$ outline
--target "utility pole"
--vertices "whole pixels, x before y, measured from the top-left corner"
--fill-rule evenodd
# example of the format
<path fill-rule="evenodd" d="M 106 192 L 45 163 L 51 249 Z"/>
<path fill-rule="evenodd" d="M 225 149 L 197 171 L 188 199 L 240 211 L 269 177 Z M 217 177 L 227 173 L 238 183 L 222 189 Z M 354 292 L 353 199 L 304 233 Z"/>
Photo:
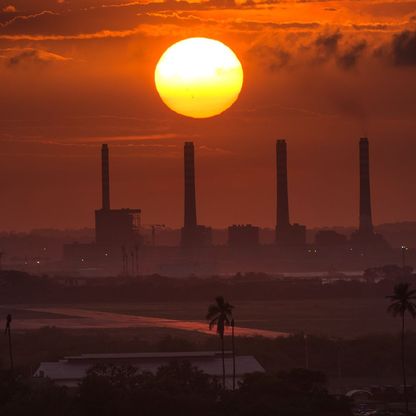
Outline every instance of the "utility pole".
<path fill-rule="evenodd" d="M 342 340 L 340 339 L 338 339 L 334 342 L 336 342 L 337 350 L 337 371 L 338 379 L 341 380 L 342 376 Z"/>
<path fill-rule="evenodd" d="M 402 267 L 404 272 L 404 270 L 406 266 L 406 252 L 408 251 L 408 247 L 404 245 L 401 246 L 402 254 Z"/>
<path fill-rule="evenodd" d="M 139 244 L 136 244 L 134 248 L 135 250 L 135 259 L 136 275 L 139 276 L 139 270 L 140 272 L 139 265 Z"/>
<path fill-rule="evenodd" d="M 128 257 L 127 255 L 125 246 L 123 244 L 122 249 L 122 272 L 123 276 L 126 276 L 128 273 L 128 266 L 127 261 L 128 263 Z"/>
<path fill-rule="evenodd" d="M 5 333 L 8 337 L 9 354 L 10 360 L 10 370 L 12 374 L 14 370 L 13 352 L 12 348 L 11 329 L 12 315 L 10 314 L 8 314 L 6 318 L 6 322 Z"/>
<path fill-rule="evenodd" d="M 309 350 L 308 335 L 306 334 L 303 335 L 304 339 L 304 343 L 305 361 L 305 367 L 308 371 L 309 369 Z"/>
<path fill-rule="evenodd" d="M 163 224 L 153 224 L 149 226 L 151 226 L 152 234 L 152 247 L 156 247 L 156 231 L 159 230 L 166 228 L 167 227 Z"/>
<path fill-rule="evenodd" d="M 232 336 L 232 346 L 233 364 L 233 391 L 235 390 L 236 374 L 236 360 L 235 341 L 235 323 L 234 319 L 231 320 Z"/>

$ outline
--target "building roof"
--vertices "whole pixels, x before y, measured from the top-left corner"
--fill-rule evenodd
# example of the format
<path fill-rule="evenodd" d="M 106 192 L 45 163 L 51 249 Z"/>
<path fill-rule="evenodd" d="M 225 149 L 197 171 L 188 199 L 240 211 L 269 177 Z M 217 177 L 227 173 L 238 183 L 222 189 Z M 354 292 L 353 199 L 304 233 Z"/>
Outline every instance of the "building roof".
<path fill-rule="evenodd" d="M 78 356 L 69 356 L 63 358 L 66 360 L 73 361 L 100 360 L 98 361 L 107 360 L 131 360 L 162 359 L 191 359 L 200 358 L 211 359 L 221 357 L 221 351 L 192 351 L 190 352 L 156 352 L 134 353 L 111 353 L 89 354 L 82 354 Z M 225 356 L 232 356 L 232 351 L 225 351 Z"/>
<path fill-rule="evenodd" d="M 222 377 L 222 363 L 221 352 L 184 352 L 162 353 L 133 353 L 111 354 L 83 354 L 79 356 L 70 356 L 56 362 L 42 362 L 34 375 L 36 377 L 45 377 L 57 382 L 69 386 L 76 386 L 86 375 L 88 370 L 98 363 L 105 363 L 119 365 L 131 365 L 137 368 L 141 371 L 155 373 L 161 366 L 165 365 L 174 360 L 188 361 L 194 366 L 210 376 L 217 377 Z M 264 372 L 263 368 L 253 356 L 236 356 L 236 376 L 241 377 L 246 374 L 257 372 Z M 232 354 L 226 351 L 225 358 L 225 364 L 227 377 L 231 377 L 233 368 Z"/>

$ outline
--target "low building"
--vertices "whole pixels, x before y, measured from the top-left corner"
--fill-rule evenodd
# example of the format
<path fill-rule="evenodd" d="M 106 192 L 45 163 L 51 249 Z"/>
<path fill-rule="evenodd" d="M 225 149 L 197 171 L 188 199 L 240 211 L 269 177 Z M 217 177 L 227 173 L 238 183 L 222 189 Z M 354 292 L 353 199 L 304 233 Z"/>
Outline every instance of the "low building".
<path fill-rule="evenodd" d="M 228 228 L 228 246 L 233 247 L 240 248 L 249 247 L 249 248 L 258 246 L 260 242 L 259 235 L 260 231 L 259 227 L 254 226 L 250 224 L 245 225 L 233 225 Z"/>
<path fill-rule="evenodd" d="M 110 364 L 122 366 L 131 366 L 135 367 L 139 370 L 154 373 L 162 366 L 167 365 L 173 361 L 188 361 L 195 367 L 212 377 L 220 379 L 222 376 L 222 359 L 221 352 L 212 352 L 137 353 L 97 354 L 84 354 L 77 356 L 70 356 L 56 362 L 42 362 L 34 375 L 35 378 L 47 378 L 53 381 L 58 385 L 75 388 L 87 374 L 88 370 L 98 364 Z M 257 372 L 264 372 L 265 370 L 253 356 L 236 356 L 236 382 L 241 381 L 244 375 Z M 232 353 L 228 351 L 225 353 L 226 385 L 227 388 L 232 388 L 233 380 L 233 360 Z"/>

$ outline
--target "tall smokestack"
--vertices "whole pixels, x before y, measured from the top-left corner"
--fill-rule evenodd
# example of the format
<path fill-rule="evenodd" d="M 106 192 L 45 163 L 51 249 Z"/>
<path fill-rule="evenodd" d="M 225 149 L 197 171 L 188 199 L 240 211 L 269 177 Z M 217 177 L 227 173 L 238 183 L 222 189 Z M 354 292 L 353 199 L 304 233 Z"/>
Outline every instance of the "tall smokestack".
<path fill-rule="evenodd" d="M 102 157 L 102 210 L 110 210 L 110 195 L 109 172 L 109 150 L 107 144 L 103 144 L 101 149 Z"/>
<path fill-rule="evenodd" d="M 362 233 L 373 233 L 371 202 L 370 181 L 369 158 L 369 143 L 367 138 L 361 138 L 359 143 L 360 157 L 360 208 L 359 231 Z"/>
<path fill-rule="evenodd" d="M 282 231 L 286 230 L 290 227 L 289 218 L 288 193 L 287 164 L 287 148 L 285 140 L 277 140 L 276 145 L 277 176 L 277 201 L 276 224 L 276 229 Z"/>
<path fill-rule="evenodd" d="M 184 148 L 184 152 L 185 194 L 185 199 L 184 203 L 185 207 L 184 214 L 184 228 L 192 228 L 197 226 L 196 207 L 195 184 L 195 176 L 194 153 L 194 144 L 191 142 L 185 142 Z"/>

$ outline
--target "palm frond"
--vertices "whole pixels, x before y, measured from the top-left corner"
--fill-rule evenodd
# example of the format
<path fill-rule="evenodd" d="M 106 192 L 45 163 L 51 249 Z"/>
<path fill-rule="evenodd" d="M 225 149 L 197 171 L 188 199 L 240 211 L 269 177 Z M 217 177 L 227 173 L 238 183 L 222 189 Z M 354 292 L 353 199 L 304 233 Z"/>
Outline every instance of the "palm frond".
<path fill-rule="evenodd" d="M 402 282 L 395 285 L 393 291 L 393 295 L 386 296 L 391 302 L 386 311 L 391 314 L 395 317 L 399 315 L 404 316 L 407 311 L 414 319 L 416 316 L 416 303 L 411 301 L 416 298 L 416 290 L 410 290 L 410 283 Z"/>
<path fill-rule="evenodd" d="M 208 311 L 206 317 L 207 320 L 211 319 L 215 316 L 221 312 L 216 304 L 211 304 L 208 309 Z"/>
<path fill-rule="evenodd" d="M 213 319 L 209 322 L 209 328 L 210 330 L 216 325 L 218 321 L 218 317 L 217 317 Z"/>

